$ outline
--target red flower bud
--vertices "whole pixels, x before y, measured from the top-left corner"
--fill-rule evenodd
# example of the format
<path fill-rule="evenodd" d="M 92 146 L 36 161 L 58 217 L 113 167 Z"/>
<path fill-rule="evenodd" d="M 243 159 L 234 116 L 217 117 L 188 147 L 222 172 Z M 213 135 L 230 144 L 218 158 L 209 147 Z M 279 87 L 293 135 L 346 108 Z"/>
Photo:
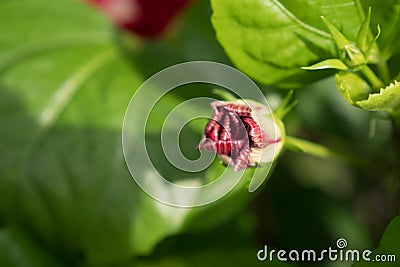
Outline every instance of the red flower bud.
<path fill-rule="evenodd" d="M 253 109 L 244 103 L 237 103 L 217 101 L 212 103 L 213 113 L 212 117 L 207 124 L 204 131 L 203 138 L 197 148 L 198 149 L 214 151 L 223 161 L 223 162 L 232 166 L 234 171 L 238 171 L 249 166 L 256 166 L 260 157 L 261 150 L 268 147 L 269 145 L 281 142 L 281 136 L 275 139 L 267 135 L 258 122 Z"/>

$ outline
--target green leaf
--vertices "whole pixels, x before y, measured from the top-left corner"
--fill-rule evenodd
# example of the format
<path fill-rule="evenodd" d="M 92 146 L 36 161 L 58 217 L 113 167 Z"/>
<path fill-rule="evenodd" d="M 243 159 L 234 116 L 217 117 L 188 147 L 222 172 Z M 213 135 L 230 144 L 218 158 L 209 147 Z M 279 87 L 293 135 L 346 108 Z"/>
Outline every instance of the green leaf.
<path fill-rule="evenodd" d="M 121 264 L 132 261 L 135 256 L 149 254 L 161 240 L 180 231 L 191 210 L 171 207 L 158 202 L 146 194 L 135 184 L 126 167 L 121 146 L 121 129 L 126 107 L 135 90 L 146 78 L 162 68 L 190 59 L 224 58 L 216 43 L 208 45 L 213 36 L 207 15 L 210 9 L 201 5 L 202 12 L 190 11 L 197 16 L 186 25 L 183 33 L 163 42 L 152 42 L 141 47 L 132 47 L 141 57 L 130 58 L 121 49 L 121 37 L 102 16 L 84 3 L 65 0 L 50 2 L 42 0 L 4 1 L 0 6 L 0 30 L 3 34 L 0 44 L 0 123 L 8 126 L 2 128 L 0 147 L 0 216 L 2 221 L 20 224 L 27 232 L 36 236 L 39 245 L 69 259 L 70 265 L 100 266 Z M 168 96 L 150 122 L 149 135 L 155 134 L 162 125 L 163 115 L 168 113 L 171 106 L 181 103 L 183 94 Z M 233 208 L 216 219 L 208 215 L 210 223 L 202 223 L 205 229 L 241 210 Z M 250 197 L 237 197 L 235 203 L 247 203 Z M 202 182 L 208 171 L 196 176 L 196 182 Z M 155 162 L 163 162 L 163 154 L 157 153 Z M 164 168 L 172 177 L 175 173 L 172 169 Z M 210 210 L 205 207 L 202 211 L 205 218 Z M 154 90 L 147 93 L 150 102 Z M 195 43 L 198 53 L 192 53 Z M 148 174 L 152 176 L 156 172 L 150 169 Z"/>
<path fill-rule="evenodd" d="M 350 41 L 328 20 L 323 16 L 321 16 L 321 18 L 327 27 L 331 35 L 334 42 L 339 50 L 344 50 L 350 43 Z"/>
<path fill-rule="evenodd" d="M 333 57 L 335 53 L 330 36 L 320 17 L 324 16 L 328 19 L 347 26 L 343 29 L 346 36 L 354 39 L 360 24 L 357 8 L 352 5 L 344 5 L 345 1 L 321 1 L 317 3 L 313 1 L 286 1 L 270 0 L 266 1 L 252 0 L 235 0 L 231 1 L 211 0 L 214 13 L 212 19 L 218 39 L 234 63 L 241 69 L 254 78 L 261 82 L 283 88 L 299 87 L 328 75 L 331 73 L 307 73 L 299 67 L 309 65 L 314 62 Z"/>
<path fill-rule="evenodd" d="M 400 248 L 398 238 L 400 235 L 400 216 L 393 218 L 385 230 L 380 241 L 379 245 L 373 252 L 370 256 L 371 261 L 367 262 L 363 261 L 357 263 L 352 266 L 356 267 L 382 266 L 382 265 L 390 267 L 398 266 L 398 262 L 400 258 Z M 374 259 L 378 254 L 383 260 L 382 255 L 386 257 L 387 260 L 390 256 L 392 260 L 388 260 L 383 263 L 382 262 L 378 262 Z"/>
<path fill-rule="evenodd" d="M 62 1 L 52 2 L 36 0 L 20 1 L 5 1 L 0 6 L 0 30 L 3 34 L 0 44 L 0 124 L 9 126 L 0 132 L 1 140 L 8 140 L 0 143 L 0 215 L 3 220 L 17 222 L 36 236 L 43 247 L 54 249 L 62 255 L 72 255 L 70 261 L 75 263 L 83 260 L 74 254 L 84 255 L 85 264 L 98 266 L 130 260 L 134 255 L 149 253 L 158 241 L 177 231 L 184 217 L 175 217 L 183 211 L 169 207 L 162 207 L 138 188 L 128 173 L 122 154 L 120 134 L 124 112 L 133 91 L 143 80 L 142 74 L 133 68 L 118 49 L 111 26 L 101 15 L 85 4 L 74 1 Z"/>
<path fill-rule="evenodd" d="M 363 22 L 357 37 L 357 45 L 361 50 L 365 52 L 367 47 L 367 44 L 368 40 L 372 35 L 370 31 L 371 10 L 371 8 L 369 6 L 367 15 Z"/>
<path fill-rule="evenodd" d="M 369 63 L 375 63 L 375 64 L 379 63 L 379 54 L 377 45 L 376 41 L 377 41 L 381 33 L 381 30 L 379 24 L 377 27 L 377 31 L 378 31 L 376 35 L 370 42 L 367 47 L 365 52 L 365 56 L 368 60 Z"/>
<path fill-rule="evenodd" d="M 376 42 L 380 52 L 380 57 L 374 59 L 374 52 L 375 48 L 372 49 L 369 59 L 372 62 L 377 62 L 388 61 L 390 73 L 381 75 L 387 84 L 390 81 L 392 77 L 400 71 L 400 66 L 398 63 L 398 58 L 400 50 L 400 4 L 398 0 L 384 0 L 379 2 L 372 0 L 362 0 L 362 4 L 365 10 L 368 6 L 372 6 L 371 25 L 372 25 L 371 30 L 373 36 L 377 36 L 379 33 L 379 38 Z M 379 24 L 379 28 L 375 27 Z"/>
<path fill-rule="evenodd" d="M 389 58 L 393 54 L 393 49 L 398 51 L 400 38 L 400 7 L 397 0 L 386 0 L 382 1 L 363 0 L 352 2 L 337 0 L 331 1 L 269 0 L 265 1 L 257 0 L 234 0 L 230 1 L 218 0 L 211 0 L 213 11 L 212 21 L 219 41 L 235 65 L 257 81 L 281 88 L 297 88 L 332 74 L 329 72 L 306 72 L 300 68 L 326 59 L 335 57 L 336 52 L 329 33 L 320 16 L 324 17 L 342 33 L 349 40 L 357 40 L 358 32 L 365 19 L 365 14 L 371 5 L 372 9 L 371 25 L 381 25 L 382 33 L 377 43 L 381 49 L 386 46 L 390 47 Z M 362 54 L 352 45 L 347 48 L 347 52 L 362 59 Z M 357 59 L 356 66 L 364 61 Z"/>
<path fill-rule="evenodd" d="M 0 230 L 0 266 L 17 267 L 24 267 L 61 266 L 60 264 L 56 262 L 52 256 L 37 244 L 22 231 L 18 228 L 14 227 L 7 227 Z"/>
<path fill-rule="evenodd" d="M 369 63 L 379 63 L 379 54 L 378 47 L 376 42 L 379 37 L 381 32 L 380 29 L 379 25 L 377 25 L 378 32 L 374 38 L 372 37 L 373 35 L 371 31 L 370 32 L 371 10 L 371 6 L 370 8 L 369 6 L 367 15 L 361 27 L 357 37 L 357 45 L 364 53 Z"/>
<path fill-rule="evenodd" d="M 341 60 L 337 59 L 328 59 L 307 67 L 302 67 L 302 69 L 311 70 L 332 69 L 345 70 L 349 69 L 348 68 Z"/>
<path fill-rule="evenodd" d="M 332 38 L 338 50 L 339 56 L 345 63 L 347 65 L 353 68 L 362 65 L 366 63 L 366 60 L 363 53 L 357 45 L 350 41 L 331 23 L 324 17 L 322 15 L 322 19 L 328 28 L 332 36 Z"/>
<path fill-rule="evenodd" d="M 336 85 L 339 91 L 349 104 L 356 106 L 358 106 L 357 101 L 366 99 L 371 91 L 370 85 L 361 78 L 356 74 L 352 72 L 347 72 L 341 71 L 343 72 L 338 72 L 335 76 Z"/>
<path fill-rule="evenodd" d="M 323 30 L 322 23 L 319 16 L 307 16 L 301 10 L 307 10 L 307 14 L 322 14 L 319 6 L 310 4 L 300 10 L 297 5 L 296 1 L 284 1 L 234 0 L 230 1 L 218 0 L 212 0 L 213 15 L 212 20 L 218 39 L 229 56 L 236 66 L 255 79 L 263 83 L 283 88 L 299 87 L 322 76 L 321 73 L 309 73 L 299 68 L 308 65 L 312 62 L 318 61 L 321 57 L 326 58 L 332 57 L 334 53 L 329 34 Z"/>
<path fill-rule="evenodd" d="M 400 108 L 400 82 L 395 81 L 389 85 L 385 88 L 382 88 L 379 93 L 370 94 L 366 100 L 357 101 L 356 104 L 362 108 L 367 110 L 378 111 L 378 110 L 385 111 L 392 113 L 397 113 Z"/>

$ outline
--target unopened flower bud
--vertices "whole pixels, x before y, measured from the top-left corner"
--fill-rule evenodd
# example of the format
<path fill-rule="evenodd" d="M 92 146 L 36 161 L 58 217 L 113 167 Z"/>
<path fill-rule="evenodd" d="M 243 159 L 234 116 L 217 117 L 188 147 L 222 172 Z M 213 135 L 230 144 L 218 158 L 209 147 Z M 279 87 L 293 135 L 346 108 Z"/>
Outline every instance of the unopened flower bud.
<path fill-rule="evenodd" d="M 260 103 L 250 100 L 245 101 L 239 100 L 234 102 L 216 101 L 211 104 L 213 111 L 212 117 L 207 124 L 204 131 L 203 137 L 197 149 L 209 150 L 214 151 L 226 165 L 232 166 L 234 171 L 238 171 L 247 167 L 257 166 L 259 164 L 273 161 L 278 154 L 282 147 L 282 140 L 284 132 L 283 127 L 275 122 L 273 117 L 268 108 Z"/>

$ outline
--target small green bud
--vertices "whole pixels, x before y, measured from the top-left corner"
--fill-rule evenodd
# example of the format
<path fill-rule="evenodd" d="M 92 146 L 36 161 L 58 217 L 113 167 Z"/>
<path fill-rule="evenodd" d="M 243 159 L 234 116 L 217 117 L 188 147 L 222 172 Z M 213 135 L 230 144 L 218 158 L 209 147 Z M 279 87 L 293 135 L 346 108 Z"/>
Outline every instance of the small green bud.
<path fill-rule="evenodd" d="M 331 23 L 325 18 L 321 17 L 328 28 L 331 34 L 333 40 L 338 50 L 340 58 L 349 68 L 355 68 L 364 64 L 366 64 L 366 59 L 362 51 L 355 43 L 350 41 Z"/>
<path fill-rule="evenodd" d="M 339 91 L 348 103 L 354 106 L 360 107 L 357 102 L 361 100 L 367 99 L 371 91 L 371 88 L 367 82 L 366 82 L 356 74 L 352 72 L 346 72 L 342 71 L 335 74 L 336 85 Z"/>
<path fill-rule="evenodd" d="M 366 59 L 362 51 L 353 43 L 348 43 L 350 44 L 346 44 L 341 52 L 341 58 L 346 64 L 348 67 L 353 68 L 366 64 Z"/>

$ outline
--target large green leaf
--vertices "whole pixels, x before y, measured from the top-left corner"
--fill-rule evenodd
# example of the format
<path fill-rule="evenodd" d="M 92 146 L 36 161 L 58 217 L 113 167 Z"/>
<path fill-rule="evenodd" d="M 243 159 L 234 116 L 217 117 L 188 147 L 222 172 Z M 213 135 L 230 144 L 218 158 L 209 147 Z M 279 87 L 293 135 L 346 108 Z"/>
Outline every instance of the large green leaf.
<path fill-rule="evenodd" d="M 385 231 L 380 241 L 379 245 L 373 252 L 369 257 L 371 261 L 363 261 L 353 265 L 355 267 L 383 266 L 394 267 L 399 265 L 400 253 L 400 246 L 398 241 L 400 234 L 400 216 L 397 216 L 390 222 Z"/>
<path fill-rule="evenodd" d="M 22 0 L 18 1 L 5 1 L 0 4 L 0 87 L 0 122 L 3 126 L 0 135 L 0 220 L 11 225 L 15 224 L 37 237 L 38 242 L 69 265 L 80 264 L 99 266 L 129 261 L 137 255 L 149 254 L 160 240 L 179 231 L 184 227 L 190 228 L 190 219 L 185 219 L 192 210 L 175 208 L 159 203 L 139 189 L 130 176 L 124 162 L 121 145 L 121 128 L 125 110 L 132 95 L 147 76 L 188 56 L 190 46 L 181 35 L 164 42 L 154 42 L 140 51 L 152 47 L 159 52 L 157 57 L 148 52 L 142 54 L 135 64 L 120 49 L 116 33 L 102 17 L 85 4 L 74 1 L 62 0 L 55 2 L 40 0 Z M 149 130 L 149 134 L 157 134 L 163 117 L 172 106 L 180 102 L 180 97 L 169 95 L 154 117 L 154 127 Z M 204 27 L 201 35 L 193 34 L 209 17 L 197 15 L 193 22 L 190 43 L 205 36 L 210 40 L 211 28 Z M 191 59 L 210 59 L 221 52 L 212 50 L 217 47 L 214 43 L 210 52 L 206 42 L 200 45 L 202 52 L 196 55 L 191 54 Z M 209 227 L 240 210 L 232 208 L 217 218 L 209 217 L 211 221 L 203 223 L 203 227 Z M 204 216 L 209 212 L 206 207 L 196 211 L 191 217 Z M 233 203 L 243 206 L 249 197 L 236 197 Z M 232 201 L 228 197 L 219 208 L 231 205 Z M 169 50 L 173 56 L 169 60 L 165 60 Z M 163 162 L 160 152 L 156 161 Z M 152 92 L 147 92 L 151 101 Z M 196 134 L 200 140 L 201 131 Z"/>
<path fill-rule="evenodd" d="M 260 82 L 283 88 L 292 88 L 301 87 L 324 76 L 331 74 L 331 72 L 307 72 L 299 68 L 334 57 L 334 47 L 327 29 L 323 24 L 320 15 L 324 17 L 343 32 L 349 40 L 356 40 L 359 29 L 364 19 L 368 6 L 372 5 L 372 25 L 383 22 L 381 38 L 377 42 L 383 47 L 395 47 L 397 39 L 392 36 L 398 32 L 398 1 L 389 0 L 376 2 L 369 1 L 329 0 L 318 1 L 304 0 L 293 1 L 285 0 L 234 0 L 230 1 L 218 0 L 211 0 L 214 13 L 212 19 L 218 39 L 233 62 L 242 70 Z M 395 53 L 390 49 L 390 54 Z M 393 37 L 393 41 L 388 40 Z"/>
<path fill-rule="evenodd" d="M 136 254 L 149 252 L 155 244 L 166 235 L 175 231 L 179 222 L 171 222 L 168 217 L 161 213 L 155 201 L 141 191 L 133 182 L 125 166 L 120 143 L 120 130 L 125 109 L 133 91 L 143 80 L 117 52 L 111 27 L 101 16 L 82 3 L 66 1 L 49 2 L 45 1 L 6 1 L 0 5 L 2 41 L 0 49 L 1 123 L 8 126 L 1 131 L 1 150 L 1 214 L 7 222 L 19 224 L 35 234 L 53 252 L 72 261 L 82 261 L 97 265 L 118 261 L 124 261 Z"/>

